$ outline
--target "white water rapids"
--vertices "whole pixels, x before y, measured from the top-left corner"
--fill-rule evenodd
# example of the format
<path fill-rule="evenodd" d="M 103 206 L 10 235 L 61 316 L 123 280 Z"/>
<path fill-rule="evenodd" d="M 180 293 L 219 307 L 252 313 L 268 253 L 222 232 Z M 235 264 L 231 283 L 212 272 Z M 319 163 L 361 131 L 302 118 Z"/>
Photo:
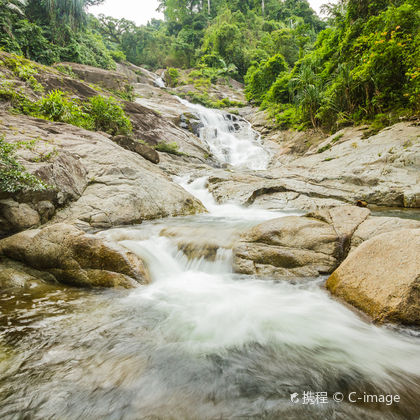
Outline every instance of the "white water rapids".
<path fill-rule="evenodd" d="M 204 126 L 200 130 L 200 137 L 203 142 L 208 145 L 211 152 L 220 162 L 229 164 L 235 167 L 242 168 L 247 168 L 255 170 L 262 170 L 266 169 L 270 160 L 270 154 L 262 147 L 259 133 L 252 129 L 251 124 L 232 114 L 213 109 L 209 109 L 199 104 L 193 104 L 183 99 L 177 98 L 181 103 L 198 115 Z"/>
<path fill-rule="evenodd" d="M 330 296 L 323 287 L 324 279 L 301 279 L 293 283 L 268 279 L 261 280 L 232 273 L 232 242 L 243 230 L 263 221 L 292 214 L 245 208 L 233 203 L 218 205 L 206 187 L 206 178 L 191 179 L 187 175 L 175 181 L 201 200 L 209 210 L 208 214 L 151 221 L 138 226 L 112 229 L 98 234 L 142 257 L 150 270 L 152 283 L 127 292 L 112 290 L 93 292 L 53 286 L 38 289 L 17 291 L 14 295 L 0 294 L 3 311 L 0 315 L 2 330 L 0 346 L 0 419 L 160 419 L 164 420 L 251 419 L 321 420 L 330 419 L 418 419 L 420 382 L 420 348 L 418 334 L 415 330 L 376 326 Z M 242 158 L 236 158 L 236 145 L 225 139 L 219 142 L 209 139 L 208 143 L 229 161 L 250 167 L 250 157 L 258 156 L 258 166 L 265 162 L 258 143 L 241 143 Z M 401 402 L 393 405 L 334 402 L 332 396 L 336 393 L 400 394 Z M 327 404 L 302 404 L 302 394 L 307 391 L 328 393 L 329 399 Z M 291 402 L 290 396 L 296 392 L 301 400 L 297 403 Z M 217 249 L 214 255 L 208 252 L 209 244 Z M 190 243 L 195 254 L 186 253 Z"/>

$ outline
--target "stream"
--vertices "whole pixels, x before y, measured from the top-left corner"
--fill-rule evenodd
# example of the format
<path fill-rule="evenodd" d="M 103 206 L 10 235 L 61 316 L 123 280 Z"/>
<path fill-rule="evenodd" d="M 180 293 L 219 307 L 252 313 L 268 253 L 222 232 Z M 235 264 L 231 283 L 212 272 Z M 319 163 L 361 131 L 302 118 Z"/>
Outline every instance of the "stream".
<path fill-rule="evenodd" d="M 137 226 L 117 228 L 97 233 L 120 247 L 125 247 L 143 258 L 151 272 L 152 284 L 132 290 L 84 290 L 63 286 L 36 284 L 17 290 L 0 290 L 0 419 L 181 419 L 418 419 L 420 412 L 420 333 L 413 329 L 390 326 L 376 326 L 352 309 L 333 299 L 323 287 L 326 278 L 301 279 L 291 283 L 287 281 L 260 280 L 232 272 L 232 242 L 244 230 L 265 220 L 300 213 L 288 211 L 275 212 L 242 207 L 234 203 L 218 205 L 206 188 L 207 179 L 184 176 L 174 180 L 201 200 L 208 210 L 207 214 L 150 221 Z M 204 125 L 200 136 L 219 160 L 238 168 L 265 169 L 270 158 L 252 128 L 230 129 L 234 121 L 224 113 L 184 102 L 199 115 Z M 399 395 L 401 401 L 391 404 L 364 400 L 366 395 Z M 304 397 L 317 395 L 317 401 Z M 356 399 L 349 402 L 350 392 Z"/>

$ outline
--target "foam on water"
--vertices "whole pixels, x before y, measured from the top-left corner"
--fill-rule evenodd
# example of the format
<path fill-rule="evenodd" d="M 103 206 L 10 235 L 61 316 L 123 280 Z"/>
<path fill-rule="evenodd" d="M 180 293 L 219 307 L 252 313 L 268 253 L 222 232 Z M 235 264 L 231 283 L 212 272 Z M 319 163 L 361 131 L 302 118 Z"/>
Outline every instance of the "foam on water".
<path fill-rule="evenodd" d="M 191 263 L 168 238 L 154 236 L 145 241 L 121 241 L 120 244 L 134 252 L 145 260 L 153 276 L 153 283 L 145 288 L 134 290 L 127 299 L 127 304 L 135 305 L 145 300 L 152 302 L 154 307 L 166 314 L 165 322 L 160 326 L 162 332 L 167 333 L 188 351 L 197 352 L 210 352 L 254 342 L 264 345 L 272 343 L 290 348 L 297 353 L 313 352 L 313 364 L 323 365 L 325 369 L 338 365 L 349 372 L 356 371 L 383 380 L 389 379 L 389 374 L 420 375 L 419 347 L 413 340 L 400 336 L 384 328 L 377 327 L 360 319 L 354 312 L 332 299 L 319 285 L 319 281 L 306 281 L 296 285 L 285 282 L 241 278 L 232 274 L 229 253 L 221 253 L 214 263 L 200 259 Z"/>
<path fill-rule="evenodd" d="M 357 372 L 386 382 L 393 375 L 420 375 L 419 346 L 416 340 L 402 336 L 388 329 L 375 326 L 363 320 L 353 311 L 332 299 L 320 285 L 323 280 L 315 279 L 294 283 L 255 279 L 232 274 L 231 250 L 220 250 L 215 261 L 201 259 L 189 260 L 172 239 L 158 235 L 159 229 L 152 231 L 150 238 L 136 240 L 130 228 L 107 231 L 107 236 L 138 255 L 147 263 L 153 278 L 152 285 L 133 291 L 127 299 L 128 304 L 134 305 L 145 300 L 152 302 L 154 307 L 165 314 L 165 320 L 160 328 L 187 351 L 199 353 L 217 351 L 254 342 L 264 345 L 273 344 L 292 349 L 297 354 L 302 353 L 302 358 L 311 351 L 314 364 L 329 370 L 338 365 L 350 373 Z M 179 183 L 203 202 L 216 222 L 235 225 L 238 217 L 254 223 L 287 214 L 247 208 L 232 204 L 218 205 L 205 187 L 206 178 L 200 178 L 192 182 L 186 177 L 177 179 Z"/>
<path fill-rule="evenodd" d="M 299 215 L 304 212 L 298 211 L 281 211 L 275 212 L 263 209 L 242 206 L 232 202 L 221 204 L 217 203 L 212 194 L 208 191 L 207 186 L 208 177 L 202 177 L 192 180 L 188 176 L 176 177 L 173 179 L 186 190 L 200 200 L 213 217 L 220 217 L 228 219 L 232 221 L 236 220 L 251 221 L 255 222 L 269 220 L 277 217 L 281 217 L 289 215 Z"/>
<path fill-rule="evenodd" d="M 266 170 L 270 160 L 270 155 L 261 145 L 259 133 L 252 129 L 251 124 L 243 120 L 239 120 L 236 124 L 240 127 L 235 128 L 235 123 L 231 120 L 237 116 L 218 110 L 207 108 L 197 104 L 193 104 L 183 99 L 177 98 L 181 103 L 186 106 L 198 115 L 204 126 L 200 130 L 200 137 L 208 146 L 213 155 L 222 163 L 226 163 L 239 168 L 246 168 L 256 170 Z"/>

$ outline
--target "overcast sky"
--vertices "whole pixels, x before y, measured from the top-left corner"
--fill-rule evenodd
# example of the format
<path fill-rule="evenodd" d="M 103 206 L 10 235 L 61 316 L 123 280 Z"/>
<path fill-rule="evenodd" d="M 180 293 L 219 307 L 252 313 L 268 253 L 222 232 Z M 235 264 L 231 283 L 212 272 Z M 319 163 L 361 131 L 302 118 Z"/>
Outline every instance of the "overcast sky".
<path fill-rule="evenodd" d="M 162 18 L 162 15 L 155 11 L 158 5 L 158 0 L 106 0 L 102 5 L 91 7 L 89 11 L 95 15 L 103 14 L 117 18 L 125 18 L 134 21 L 139 25 L 147 23 L 152 18 Z M 308 0 L 314 10 L 319 13 L 320 6 L 325 3 L 332 0 Z"/>

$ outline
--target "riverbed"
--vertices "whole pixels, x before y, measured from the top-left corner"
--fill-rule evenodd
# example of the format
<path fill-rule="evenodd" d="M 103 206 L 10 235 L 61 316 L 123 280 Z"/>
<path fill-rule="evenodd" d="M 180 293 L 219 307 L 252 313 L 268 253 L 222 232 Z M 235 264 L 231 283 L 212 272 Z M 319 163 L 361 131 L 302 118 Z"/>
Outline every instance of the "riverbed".
<path fill-rule="evenodd" d="M 178 183 L 202 201 L 208 210 L 207 214 L 150 221 L 136 226 L 117 228 L 97 233 L 117 246 L 131 250 L 145 261 L 151 273 L 152 284 L 131 290 L 83 290 L 35 282 L 17 290 L 1 290 L 0 338 L 0 417 L 15 419 L 318 419 L 417 419 L 420 412 L 420 333 L 414 329 L 373 325 L 367 318 L 332 298 L 324 287 L 325 277 L 288 280 L 259 279 L 233 273 L 231 242 L 246 229 L 263 221 L 303 212 L 297 211 L 272 211 L 241 207 L 235 203 L 217 204 L 207 189 L 205 177 L 195 178 L 191 175 L 175 178 Z M 269 159 L 256 134 L 248 133 L 245 139 L 231 130 L 221 127 L 219 115 L 208 121 L 203 132 L 221 162 L 245 168 L 257 156 L 258 165 L 254 169 L 263 169 Z M 348 400 L 350 395 L 398 395 L 402 401 L 392 404 L 360 400 Z M 215 134 L 213 124 L 220 124 Z M 242 156 L 234 160 L 239 150 Z"/>

